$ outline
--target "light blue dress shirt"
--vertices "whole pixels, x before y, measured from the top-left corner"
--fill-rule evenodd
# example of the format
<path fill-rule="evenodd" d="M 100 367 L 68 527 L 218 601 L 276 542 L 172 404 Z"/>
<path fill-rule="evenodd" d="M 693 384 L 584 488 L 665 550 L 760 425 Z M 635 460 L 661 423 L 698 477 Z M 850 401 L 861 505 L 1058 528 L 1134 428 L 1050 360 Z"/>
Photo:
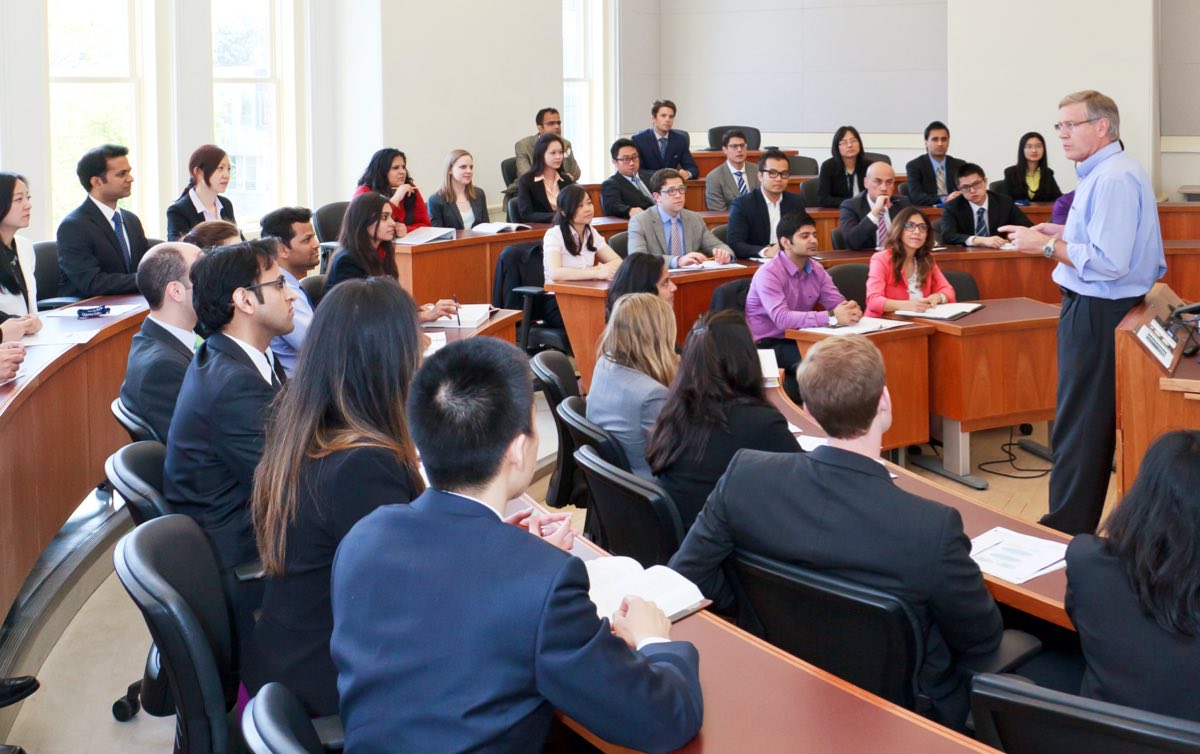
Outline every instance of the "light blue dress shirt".
<path fill-rule="evenodd" d="M 1058 285 L 1083 295 L 1114 300 L 1145 295 L 1167 271 L 1155 195 L 1147 175 L 1138 162 L 1124 152 L 1118 143 L 1113 143 L 1096 152 L 1077 166 L 1079 181 L 1063 233 L 1068 255 L 1075 268 L 1059 263 L 1051 276 Z"/>
<path fill-rule="evenodd" d="M 298 279 L 288 271 L 280 267 L 288 286 L 296 292 L 296 298 L 293 302 L 293 330 L 289 334 L 273 337 L 270 346 L 275 356 L 283 367 L 288 378 L 292 378 L 298 353 L 312 320 L 314 313 L 307 294 L 300 286 Z"/>

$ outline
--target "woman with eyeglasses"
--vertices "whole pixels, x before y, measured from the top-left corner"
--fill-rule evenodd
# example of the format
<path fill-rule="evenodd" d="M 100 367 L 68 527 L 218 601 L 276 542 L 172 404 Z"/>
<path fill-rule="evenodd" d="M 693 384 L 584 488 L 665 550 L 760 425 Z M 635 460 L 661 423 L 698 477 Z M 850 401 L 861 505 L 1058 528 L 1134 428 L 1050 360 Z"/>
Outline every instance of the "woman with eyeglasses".
<path fill-rule="evenodd" d="M 820 168 L 818 179 L 818 207 L 840 207 L 842 202 L 863 191 L 867 168 L 871 162 L 866 158 L 861 136 L 854 126 L 844 125 L 834 133 L 831 151 L 831 157 L 823 162 Z"/>
<path fill-rule="evenodd" d="M 518 179 L 517 203 L 520 222 L 552 223 L 557 207 L 558 196 L 562 189 L 574 182 L 570 175 L 561 170 L 565 154 L 565 145 L 561 137 L 549 132 L 542 134 L 534 144 L 532 167 Z"/>
<path fill-rule="evenodd" d="M 906 207 L 894 218 L 883 249 L 872 256 L 866 287 L 866 316 L 876 317 L 901 310 L 923 312 L 937 305 L 955 301 L 955 292 L 938 267 L 932 253 L 934 242 L 932 228 L 925 214 L 917 207 Z"/>
<path fill-rule="evenodd" d="M 555 215 L 554 224 L 544 235 L 543 246 L 544 278 L 547 283 L 576 280 L 611 280 L 622 263 L 622 259 L 591 224 L 594 217 L 594 206 L 586 190 L 577 183 L 564 187 L 558 198 L 558 210 Z"/>
<path fill-rule="evenodd" d="M 411 228 L 431 226 L 426 203 L 407 169 L 407 157 L 402 151 L 392 148 L 382 148 L 373 155 L 359 181 L 353 197 L 372 192 L 387 196 L 395 222 L 394 238 L 403 238 Z"/>
<path fill-rule="evenodd" d="M 443 186 L 430 196 L 428 206 L 431 223 L 436 227 L 467 229 L 490 220 L 484 191 L 473 184 L 474 161 L 472 156 L 466 149 L 454 149 L 449 154 L 446 161 Z"/>
<path fill-rule="evenodd" d="M 237 225 L 231 200 L 221 195 L 227 190 L 232 177 L 232 165 L 229 155 L 218 146 L 208 144 L 197 148 L 190 156 L 188 166 L 189 180 L 178 199 L 167 208 L 167 241 L 178 241 L 195 226 L 205 221 L 225 221 Z M 244 240 L 239 232 L 238 241 Z"/>
<path fill-rule="evenodd" d="M 1004 170 L 1004 192 L 1016 201 L 1045 202 L 1055 201 L 1063 195 L 1054 177 L 1054 172 L 1047 164 L 1045 141 L 1041 134 L 1036 132 L 1028 132 L 1020 138 L 1017 163 Z"/>

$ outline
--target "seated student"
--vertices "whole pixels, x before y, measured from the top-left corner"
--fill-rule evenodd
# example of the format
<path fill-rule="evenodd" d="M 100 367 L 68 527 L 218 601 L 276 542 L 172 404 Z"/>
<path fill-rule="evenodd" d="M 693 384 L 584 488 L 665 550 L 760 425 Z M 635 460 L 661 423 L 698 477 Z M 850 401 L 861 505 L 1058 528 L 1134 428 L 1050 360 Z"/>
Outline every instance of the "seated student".
<path fill-rule="evenodd" d="M 933 256 L 933 236 L 927 216 L 917 208 L 909 206 L 899 213 L 886 241 L 885 248 L 872 256 L 866 287 L 866 316 L 876 317 L 902 310 L 923 312 L 934 306 L 956 301 L 954 290 L 938 267 Z"/>
<path fill-rule="evenodd" d="M 647 444 L 646 455 L 650 469 L 678 507 L 685 532 L 691 526 L 736 451 L 745 448 L 782 453 L 799 452 L 799 446 L 783 415 L 765 399 L 763 375 L 758 355 L 743 315 L 733 310 L 723 310 L 705 315 L 689 334 L 676 375 Z"/>
<path fill-rule="evenodd" d="M 194 263 L 190 274 L 199 332 L 206 339 L 197 350 L 185 375 L 167 437 L 163 474 L 164 496 L 177 512 L 193 517 L 207 535 L 222 573 L 234 618 L 238 646 L 244 646 L 253 624 L 253 613 L 261 600 L 261 583 L 237 583 L 234 568 L 257 558 L 249 506 L 254 472 L 262 453 L 264 429 L 270 405 L 287 377 L 269 349 L 271 338 L 291 330 L 293 293 L 275 261 L 278 243 L 270 238 L 211 250 Z"/>
<path fill-rule="evenodd" d="M 564 187 L 558 198 L 558 209 L 553 227 L 546 231 L 543 241 L 544 278 L 547 283 L 574 280 L 611 280 L 622 263 L 622 259 L 591 224 L 594 217 L 593 204 L 587 191 L 579 183 Z"/>
<path fill-rule="evenodd" d="M 430 196 L 428 203 L 430 219 L 433 226 L 460 229 L 470 229 L 476 225 L 490 221 L 485 192 L 480 188 L 475 187 L 472 181 L 474 166 L 472 154 L 463 149 L 454 149 L 448 154 L 443 185 Z"/>
<path fill-rule="evenodd" d="M 631 138 L 638 151 L 643 169 L 653 171 L 669 168 L 678 171 L 684 181 L 699 177 L 699 170 L 691 154 L 689 134 L 683 130 L 673 128 L 677 110 L 674 102 L 665 99 L 655 101 L 651 107 L 652 126 L 636 133 Z"/>
<path fill-rule="evenodd" d="M 669 641 L 671 624 L 656 606 L 630 595 L 611 619 L 600 619 L 588 595 L 588 578 L 582 561 L 552 545 L 569 546 L 573 531 L 561 525 L 542 540 L 501 520 L 508 501 L 523 495 L 535 472 L 538 438 L 531 375 L 525 354 L 498 339 L 483 337 L 454 341 L 430 357 L 416 375 L 408 399 L 409 426 L 431 486 L 410 505 L 382 505 L 354 526 L 340 545 L 333 566 L 332 595 L 334 622 L 331 652 L 337 671 L 346 751 L 435 751 L 540 752 L 556 707 L 609 743 L 646 751 L 668 751 L 682 746 L 699 731 L 703 712 L 697 652 L 690 643 Z"/>
<path fill-rule="evenodd" d="M 119 200 L 130 196 L 133 180 L 127 147 L 107 144 L 88 151 L 78 162 L 76 173 L 89 198 L 64 218 L 57 231 L 57 252 L 60 274 L 59 295 L 83 297 L 137 293 L 135 270 L 149 247 L 139 219 L 134 213 L 116 206 Z"/>
<path fill-rule="evenodd" d="M 839 227 L 847 249 L 855 250 L 882 248 L 897 213 L 910 203 L 901 195 L 895 195 L 895 173 L 890 165 L 882 161 L 870 163 L 866 171 L 865 190 L 854 197 L 841 203 Z"/>
<path fill-rule="evenodd" d="M 761 183 L 760 189 L 737 199 L 733 204 L 728 227 L 728 242 L 738 258 L 749 258 L 757 256 L 774 257 L 779 251 L 776 230 L 782 215 L 805 210 L 804 203 L 800 195 L 786 190 L 790 174 L 788 158 L 781 150 L 769 149 L 762 153 L 759 162 L 758 176 Z"/>
<path fill-rule="evenodd" d="M 821 164 L 818 177 L 818 207 L 839 207 L 842 202 L 855 196 L 865 188 L 866 171 L 871 162 L 866 158 L 861 136 L 854 126 L 844 125 L 834 133 L 830 157 Z"/>
<path fill-rule="evenodd" d="M 1187 430 L 1164 434 L 1149 447 L 1133 486 L 1103 525 L 1100 536 L 1076 535 L 1066 551 L 1067 575 L 1066 610 L 1078 632 L 1086 665 L 1080 693 L 1087 697 L 1200 722 L 1200 707 L 1195 703 L 1200 686 L 1200 562 L 1195 555 L 1200 529 L 1200 432 Z"/>
<path fill-rule="evenodd" d="M 17 231 L 28 227 L 31 219 L 32 205 L 28 183 L 24 176 L 8 172 L 0 172 L 0 341 L 14 341 L 41 331 L 42 323 L 38 315 L 36 278 L 35 274 L 36 258 L 32 243 L 22 236 L 17 235 Z"/>
<path fill-rule="evenodd" d="M 655 209 L 636 216 L 630 220 L 628 251 L 630 255 L 641 252 L 666 257 L 670 269 L 701 264 L 711 258 L 722 264 L 729 263 L 733 258 L 732 250 L 715 236 L 698 214 L 684 208 L 687 187 L 679 172 L 672 169 L 664 169 L 654 173 L 650 181 L 650 189 L 657 205 Z"/>
<path fill-rule="evenodd" d="M 727 212 L 731 205 L 740 197 L 756 191 L 759 185 L 758 166 L 747 161 L 746 155 L 748 144 L 744 131 L 740 129 L 729 129 L 722 135 L 722 150 L 727 160 L 705 176 L 705 189 L 706 209 L 712 211 Z"/>
<path fill-rule="evenodd" d="M 753 338 L 758 347 L 774 349 L 778 365 L 787 372 L 785 388 L 794 401 L 798 398 L 793 375 L 795 365 L 801 361 L 797 343 L 786 337 L 786 330 L 856 323 L 863 316 L 859 304 L 845 299 L 823 267 L 814 258 L 818 245 L 815 222 L 805 211 L 784 215 L 777 229 L 781 252 L 754 272 L 746 302 L 745 315 Z M 823 311 L 813 310 L 819 304 Z"/>
<path fill-rule="evenodd" d="M 288 286 L 296 295 L 293 305 L 293 329 L 288 333 L 275 337 L 271 343 L 271 350 L 289 378 L 293 375 L 299 350 L 305 339 L 313 317 L 313 304 L 308 294 L 300 285 L 300 280 L 319 264 L 320 245 L 312 223 L 312 211 L 302 207 L 284 207 L 268 213 L 260 219 L 261 236 L 276 238 L 280 243 L 277 260 Z"/>
<path fill-rule="evenodd" d="M 204 220 L 193 227 L 179 240 L 183 243 L 191 244 L 205 250 L 242 243 L 241 234 L 237 227 L 231 223 L 223 220 L 212 221 Z"/>
<path fill-rule="evenodd" d="M 221 194 L 225 192 L 230 182 L 232 171 L 230 158 L 224 150 L 209 143 L 198 148 L 190 156 L 188 165 L 189 181 L 180 196 L 166 211 L 168 241 L 180 240 L 196 225 L 205 221 L 226 221 L 237 226 L 232 202 Z"/>
<path fill-rule="evenodd" d="M 1075 190 L 1073 190 L 1064 194 L 1054 202 L 1052 213 L 1051 223 L 1059 225 L 1066 225 L 1069 212 L 1074 200 Z"/>
<path fill-rule="evenodd" d="M 632 254 L 627 256 L 618 269 L 609 286 L 605 302 L 605 323 L 609 320 L 614 303 L 623 295 L 636 292 L 652 293 L 663 299 L 668 305 L 672 305 L 677 287 L 670 277 L 665 258 L 649 254 Z"/>
<path fill-rule="evenodd" d="M 526 223 L 534 222 L 543 223 L 552 222 L 557 206 L 557 198 L 560 191 L 568 185 L 574 182 L 570 175 L 562 172 L 565 144 L 562 138 L 552 133 L 545 133 L 535 142 L 531 169 L 519 176 L 517 196 L 519 221 Z"/>
<path fill-rule="evenodd" d="M 964 164 L 963 160 L 947 155 L 950 138 L 949 128 L 939 121 L 933 121 L 926 127 L 924 134 L 926 154 L 913 159 L 906 164 L 906 180 L 910 202 L 919 206 L 936 206 L 955 198 L 959 193 L 954 189 L 958 181 L 958 168 Z"/>
<path fill-rule="evenodd" d="M 0 342 L 0 383 L 10 380 L 16 377 L 18 371 L 25 358 L 26 351 L 23 345 L 18 341 Z"/>
<path fill-rule="evenodd" d="M 333 619 L 330 597 L 331 568 L 338 544 L 356 522 L 381 505 L 408 503 L 424 489 L 406 419 L 405 402 L 424 347 L 412 297 L 390 278 L 377 277 L 338 286 L 322 304 L 312 326 L 313 346 L 302 348 L 299 369 L 280 398 L 275 416 L 268 422 L 262 460 L 258 465 L 251 505 L 260 558 L 267 576 L 262 610 L 242 672 L 248 692 L 253 695 L 267 682 L 280 681 L 298 696 L 311 716 L 338 714 L 337 673 L 328 651 Z"/>
<path fill-rule="evenodd" d="M 632 218 L 655 204 L 648 185 L 652 172 L 640 170 L 640 159 L 636 148 L 630 139 L 621 138 L 613 142 L 610 152 L 616 172 L 601 184 L 601 200 L 605 216 Z"/>
<path fill-rule="evenodd" d="M 1063 194 L 1054 177 L 1054 172 L 1047 164 L 1045 141 L 1039 132 L 1028 132 L 1020 138 L 1017 163 L 1004 170 L 1004 191 L 1011 199 L 1035 202 L 1047 202 L 1056 200 Z"/>
<path fill-rule="evenodd" d="M 829 444 L 806 453 L 777 454 L 753 450 L 738 451 L 669 566 L 696 582 L 703 594 L 722 608 L 738 607 L 722 566 L 736 549 L 793 563 L 883 590 L 905 601 L 918 619 L 924 639 L 924 661 L 918 672 L 918 691 L 933 701 L 928 717 L 962 731 L 968 712 L 968 680 L 955 665 L 966 657 L 989 653 L 999 645 L 1003 628 L 1000 613 L 985 585 L 979 568 L 970 557 L 970 544 L 957 509 L 901 491 L 879 460 L 882 436 L 892 423 L 893 405 L 885 384 L 885 369 L 879 350 L 864 336 L 853 335 L 820 341 L 808 353 L 797 375 L 806 410 L 829 435 Z"/>
<path fill-rule="evenodd" d="M 997 248 L 1007 243 L 1007 239 L 998 234 L 998 228 L 1007 225 L 1031 226 L 1031 222 L 1011 198 L 1003 194 L 988 190 L 987 178 L 982 168 L 972 163 L 964 163 L 957 170 L 957 186 L 959 195 L 944 204 L 940 222 L 940 237 L 942 243 L 950 245 L 963 244 L 970 246 Z"/>
<path fill-rule="evenodd" d="M 551 107 L 539 109 L 535 117 L 536 133 L 523 138 L 514 144 L 514 155 L 516 159 L 516 170 L 518 176 L 528 171 L 532 167 L 534 146 L 542 134 L 549 133 L 561 138 L 564 146 L 564 155 L 562 171 L 574 181 L 578 181 L 581 176 L 581 169 L 573 155 L 572 145 L 562 134 L 563 125 L 559 111 Z"/>
<path fill-rule="evenodd" d="M 413 228 L 430 226 L 430 220 L 426 203 L 407 169 L 406 154 L 394 148 L 383 148 L 374 153 L 358 183 L 352 198 L 371 192 L 378 193 L 388 198 L 396 224 L 395 237 L 400 238 Z"/>
<path fill-rule="evenodd" d="M 668 394 L 668 386 L 674 378 L 678 362 L 675 350 L 676 328 L 674 313 L 670 306 L 655 294 L 632 293 L 621 296 L 614 304 L 611 315 L 598 343 L 596 363 L 586 403 L 586 418 L 612 433 L 624 450 L 633 473 L 647 479 L 653 478 L 645 453 L 646 442 Z"/>
<path fill-rule="evenodd" d="M 150 312 L 133 338 L 129 351 L 124 381 L 120 390 L 121 403 L 130 411 L 148 423 L 160 441 L 165 442 L 185 375 L 192 360 L 196 343 L 195 329 L 197 318 L 192 299 L 191 268 L 203 253 L 197 246 L 180 242 L 168 242 L 151 247 L 139 265 L 137 275 L 139 292 L 146 298 Z"/>

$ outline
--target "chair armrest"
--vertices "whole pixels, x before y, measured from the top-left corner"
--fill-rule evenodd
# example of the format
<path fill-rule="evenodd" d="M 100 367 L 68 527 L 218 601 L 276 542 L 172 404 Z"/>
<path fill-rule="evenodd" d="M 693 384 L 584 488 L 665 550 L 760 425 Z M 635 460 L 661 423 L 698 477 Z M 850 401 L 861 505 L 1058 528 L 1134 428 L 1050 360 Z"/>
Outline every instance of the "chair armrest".
<path fill-rule="evenodd" d="M 1042 644 L 1035 636 L 1022 631 L 1006 629 L 1003 633 L 1000 645 L 991 653 L 961 658 L 959 662 L 959 668 L 971 674 L 988 673 L 1005 673 L 1012 670 L 1041 652 Z"/>
<path fill-rule="evenodd" d="M 37 304 L 39 312 L 43 311 L 47 311 L 77 303 L 82 298 L 69 296 L 63 296 L 38 300 Z"/>
<path fill-rule="evenodd" d="M 342 751 L 344 747 L 344 731 L 339 715 L 312 718 L 312 723 L 322 745 L 327 751 Z"/>
<path fill-rule="evenodd" d="M 539 296 L 546 295 L 544 288 L 536 286 L 520 286 L 512 289 L 513 292 L 524 296 Z"/>
<path fill-rule="evenodd" d="M 245 582 L 261 580 L 265 578 L 265 572 L 260 561 L 254 561 L 241 564 L 235 567 L 235 576 L 238 582 Z"/>

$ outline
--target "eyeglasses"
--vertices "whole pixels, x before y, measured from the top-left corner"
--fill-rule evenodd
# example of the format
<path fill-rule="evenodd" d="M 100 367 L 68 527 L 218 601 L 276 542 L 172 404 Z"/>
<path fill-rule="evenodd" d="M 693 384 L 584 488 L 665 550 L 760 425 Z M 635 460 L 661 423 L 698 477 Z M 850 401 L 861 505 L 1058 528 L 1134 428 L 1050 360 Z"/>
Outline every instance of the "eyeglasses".
<path fill-rule="evenodd" d="M 965 184 L 959 184 L 959 190 L 965 192 L 974 191 L 979 189 L 984 186 L 984 182 L 982 180 L 978 180 L 971 183 Z"/>
<path fill-rule="evenodd" d="M 726 148 L 733 150 L 743 150 L 747 149 L 748 144 L 744 143 L 730 143 L 726 145 Z"/>
<path fill-rule="evenodd" d="M 638 154 L 628 156 L 624 156 L 615 158 L 615 161 L 622 164 L 629 164 L 639 162 L 640 158 Z"/>
<path fill-rule="evenodd" d="M 674 186 L 676 187 L 664 188 L 659 191 L 660 194 L 664 194 L 670 196 L 676 196 L 685 194 L 687 190 L 687 186 Z"/>
<path fill-rule="evenodd" d="M 761 173 L 773 179 L 784 178 L 782 179 L 787 179 L 791 177 L 791 173 L 789 171 L 763 170 Z"/>
<path fill-rule="evenodd" d="M 282 275 L 278 278 L 271 281 L 261 282 L 245 286 L 242 287 L 247 290 L 252 290 L 258 288 L 274 288 L 281 290 L 285 288 L 286 284 L 286 279 Z"/>
<path fill-rule="evenodd" d="M 854 138 L 846 138 L 848 139 L 843 139 L 838 142 L 838 146 L 848 146 L 857 145 L 860 143 L 858 139 Z"/>
<path fill-rule="evenodd" d="M 908 222 L 903 226 L 906 231 L 916 231 L 927 232 L 929 227 L 927 223 Z"/>
<path fill-rule="evenodd" d="M 1053 129 L 1057 134 L 1064 130 L 1072 134 L 1077 127 L 1086 123 L 1096 122 L 1097 118 L 1093 118 L 1077 122 L 1066 121 L 1053 124 Z"/>

